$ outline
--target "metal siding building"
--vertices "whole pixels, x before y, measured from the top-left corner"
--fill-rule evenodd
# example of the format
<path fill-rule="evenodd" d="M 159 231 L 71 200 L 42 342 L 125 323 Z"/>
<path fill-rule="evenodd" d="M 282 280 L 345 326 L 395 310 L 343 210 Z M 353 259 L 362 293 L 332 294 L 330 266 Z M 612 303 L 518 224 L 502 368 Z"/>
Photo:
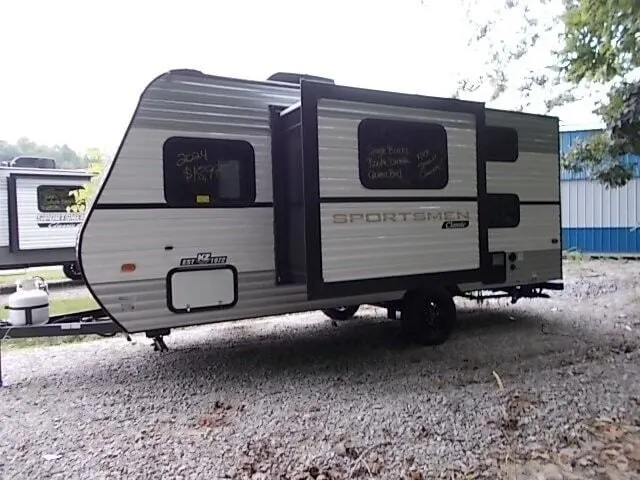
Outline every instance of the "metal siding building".
<path fill-rule="evenodd" d="M 628 165 L 635 165 L 635 177 L 623 188 L 608 188 L 597 182 L 587 180 L 585 175 L 562 171 L 561 178 L 563 248 L 588 254 L 640 256 L 640 156 L 625 155 L 622 162 Z M 595 130 L 583 130 L 577 131 L 561 132 L 561 154 L 566 153 L 576 142 L 586 139 L 599 131 Z"/>

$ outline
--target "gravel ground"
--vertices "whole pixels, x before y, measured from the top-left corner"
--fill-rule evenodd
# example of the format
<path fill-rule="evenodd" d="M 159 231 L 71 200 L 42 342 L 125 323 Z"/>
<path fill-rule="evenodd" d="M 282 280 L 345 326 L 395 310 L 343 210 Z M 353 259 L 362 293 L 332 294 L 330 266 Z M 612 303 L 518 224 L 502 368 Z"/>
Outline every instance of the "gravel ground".
<path fill-rule="evenodd" d="M 405 347 L 397 341 L 398 325 L 377 309 L 362 309 L 354 320 L 334 326 L 320 312 L 186 329 L 167 337 L 168 352 L 154 352 L 145 336 L 135 336 L 132 344 L 120 337 L 79 344 L 4 352 L 4 388 L 0 390 L 0 473 L 5 479 L 207 478 L 300 479 L 387 478 L 517 478 L 530 479 L 640 478 L 640 262 L 590 261 L 565 263 L 566 289 L 547 300 L 523 300 L 514 306 L 496 301 L 481 306 L 460 301 L 460 326 L 450 342 L 438 348 Z"/>

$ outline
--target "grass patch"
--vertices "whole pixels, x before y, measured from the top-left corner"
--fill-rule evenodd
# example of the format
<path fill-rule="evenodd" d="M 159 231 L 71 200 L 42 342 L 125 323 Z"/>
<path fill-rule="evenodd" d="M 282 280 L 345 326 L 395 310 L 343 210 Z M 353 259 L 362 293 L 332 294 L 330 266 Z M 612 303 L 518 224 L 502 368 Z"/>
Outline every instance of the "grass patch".
<path fill-rule="evenodd" d="M 15 284 L 16 280 L 30 278 L 34 276 L 41 276 L 46 282 L 52 281 L 67 280 L 67 278 L 64 274 L 61 267 L 59 268 L 36 268 L 20 270 L 20 273 L 13 273 L 2 275 L 0 275 L 0 285 Z"/>
<path fill-rule="evenodd" d="M 76 343 L 93 340 L 97 338 L 104 338 L 96 335 L 73 335 L 75 336 L 51 337 L 29 338 L 10 339 L 3 340 L 3 348 L 21 348 L 36 347 Z M 90 297 L 57 298 L 50 299 L 50 316 L 96 309 L 99 308 L 94 299 Z M 0 318 L 5 319 L 8 313 L 2 304 L 0 308 Z"/>
<path fill-rule="evenodd" d="M 574 249 L 568 249 L 570 250 L 565 250 L 563 253 L 563 257 L 569 262 L 581 264 L 585 262 L 586 261 L 588 257 L 583 254 L 580 252 Z"/>

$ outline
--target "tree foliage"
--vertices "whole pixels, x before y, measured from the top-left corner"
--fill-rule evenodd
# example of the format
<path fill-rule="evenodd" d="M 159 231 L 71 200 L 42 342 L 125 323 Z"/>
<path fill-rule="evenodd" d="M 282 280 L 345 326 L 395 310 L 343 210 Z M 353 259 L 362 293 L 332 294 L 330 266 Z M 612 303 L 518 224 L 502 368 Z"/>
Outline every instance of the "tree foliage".
<path fill-rule="evenodd" d="M 25 137 L 22 137 L 14 144 L 0 139 L 0 162 L 9 161 L 14 158 L 21 155 L 38 156 L 56 159 L 56 163 L 59 168 L 80 169 L 87 167 L 87 159 L 69 147 L 67 144 L 50 146 L 39 144 Z"/>
<path fill-rule="evenodd" d="M 557 106 L 578 99 L 578 93 L 562 84 L 562 74 L 557 65 L 544 56 L 539 55 L 539 51 L 550 51 L 556 44 L 555 39 L 562 33 L 559 18 L 564 11 L 561 0 L 500 0 L 492 2 L 481 0 L 460 0 L 467 19 L 471 25 L 472 33 L 468 40 L 468 46 L 475 60 L 473 74 L 465 71 L 456 88 L 455 96 L 474 96 L 494 102 L 507 97 L 510 108 L 536 110 L 540 113 L 547 113 Z M 538 98 L 535 93 L 544 92 L 544 97 Z"/>
<path fill-rule="evenodd" d="M 592 177 L 609 186 L 623 186 L 632 178 L 635 166 L 621 163 L 621 156 L 627 153 L 640 153 L 640 82 L 635 75 L 640 65 L 640 2 L 636 0 L 564 0 L 566 11 L 563 16 L 564 26 L 564 47 L 559 53 L 560 69 L 572 84 L 591 83 L 610 84 L 610 89 L 605 100 L 600 102 L 596 110 L 607 127 L 604 132 L 577 146 L 565 157 L 563 165 L 566 169 L 587 172 Z"/>
<path fill-rule="evenodd" d="M 94 196 L 102 176 L 107 160 L 106 156 L 97 148 L 90 148 L 82 156 L 65 144 L 52 146 L 40 145 L 26 137 L 22 137 L 14 144 L 0 140 L 0 162 L 7 161 L 21 155 L 37 156 L 54 158 L 58 168 L 85 169 L 94 176 L 80 189 L 72 191 L 69 194 L 75 198 L 68 210 L 76 212 L 86 211 Z"/>
<path fill-rule="evenodd" d="M 106 162 L 106 158 L 99 150 L 95 149 L 89 149 L 85 157 L 88 164 L 87 170 L 94 176 L 80 189 L 69 192 L 74 198 L 74 202 L 69 208 L 70 211 L 77 212 L 83 212 L 88 209 L 95 195 L 98 186 L 102 178 Z"/>
<path fill-rule="evenodd" d="M 585 172 L 590 177 L 610 186 L 622 186 L 631 179 L 633 166 L 623 164 L 620 156 L 626 153 L 640 153 L 640 82 L 637 75 L 640 65 L 640 0 L 501 0 L 499 7 L 486 18 L 474 21 L 475 34 L 470 40 L 470 46 L 483 51 L 486 56 L 484 73 L 474 78 L 462 79 L 456 94 L 473 93 L 486 84 L 491 88 L 490 100 L 494 101 L 505 95 L 514 86 L 520 100 L 519 110 L 544 106 L 544 112 L 549 113 L 559 106 L 589 98 L 600 97 L 595 112 L 607 127 L 603 132 L 576 146 L 563 158 L 562 165 L 565 169 Z M 477 18 L 476 11 L 486 9 L 487 2 L 476 0 L 462 0 L 466 5 L 469 18 Z M 520 40 L 515 42 L 506 40 L 515 33 Z M 548 49 L 546 57 L 540 55 L 540 49 Z M 540 58 L 547 58 L 547 64 L 540 64 Z M 551 47 L 560 43 L 561 48 Z"/>
<path fill-rule="evenodd" d="M 573 83 L 584 81 L 606 82 L 623 77 L 639 66 L 640 62 L 640 2 L 636 0 L 564 0 L 565 12 L 562 16 L 564 27 L 564 47 L 560 53 L 563 68 L 569 81 Z"/>

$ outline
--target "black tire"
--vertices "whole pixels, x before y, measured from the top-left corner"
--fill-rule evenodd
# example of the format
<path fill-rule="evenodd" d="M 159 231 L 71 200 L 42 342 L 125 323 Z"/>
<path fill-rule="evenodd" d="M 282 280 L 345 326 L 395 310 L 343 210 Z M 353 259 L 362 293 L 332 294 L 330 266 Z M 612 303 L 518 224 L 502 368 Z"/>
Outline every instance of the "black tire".
<path fill-rule="evenodd" d="M 114 337 L 117 333 L 118 332 L 114 332 L 112 333 L 98 333 L 97 335 L 101 336 L 102 337 L 107 338 Z"/>
<path fill-rule="evenodd" d="M 358 310 L 361 305 L 352 305 L 350 306 L 345 306 L 327 309 L 323 309 L 322 312 L 331 319 L 339 321 L 345 321 L 353 317 Z"/>
<path fill-rule="evenodd" d="M 407 340 L 426 346 L 433 346 L 440 345 L 446 342 L 454 329 L 457 317 L 456 308 L 452 295 L 444 289 L 433 290 L 411 291 L 406 293 L 402 304 L 401 321 L 403 332 Z"/>
<path fill-rule="evenodd" d="M 73 281 L 77 281 L 82 280 L 82 275 L 78 264 L 75 262 L 71 263 L 63 264 L 63 272 L 66 277 Z"/>

